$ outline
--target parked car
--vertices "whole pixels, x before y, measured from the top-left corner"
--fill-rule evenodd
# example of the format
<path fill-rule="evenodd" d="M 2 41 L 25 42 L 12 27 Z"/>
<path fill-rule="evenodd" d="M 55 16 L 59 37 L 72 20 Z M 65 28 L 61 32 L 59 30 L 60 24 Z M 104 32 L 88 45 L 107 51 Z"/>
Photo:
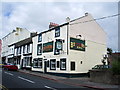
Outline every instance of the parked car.
<path fill-rule="evenodd" d="M 4 70 L 13 70 L 17 71 L 18 69 L 18 67 L 14 64 L 8 63 L 4 65 L 3 66 Z"/>
<path fill-rule="evenodd" d="M 106 69 L 110 68 L 109 65 L 96 65 L 91 69 Z"/>
<path fill-rule="evenodd" d="M 0 63 L 0 68 L 2 68 L 4 64 Z"/>

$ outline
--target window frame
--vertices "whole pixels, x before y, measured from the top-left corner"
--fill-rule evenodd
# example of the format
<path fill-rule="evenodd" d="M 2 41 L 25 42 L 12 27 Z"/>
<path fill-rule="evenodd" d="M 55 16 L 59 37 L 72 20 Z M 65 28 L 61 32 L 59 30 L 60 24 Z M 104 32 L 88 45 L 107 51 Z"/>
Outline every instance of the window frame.
<path fill-rule="evenodd" d="M 25 45 L 23 45 L 23 55 L 25 52 Z"/>
<path fill-rule="evenodd" d="M 60 27 L 56 27 L 55 30 L 55 37 L 60 37 Z"/>
<path fill-rule="evenodd" d="M 56 63 L 56 59 L 50 59 L 50 70 L 56 70 Z M 53 69 L 52 64 L 54 64 L 55 66 Z"/>
<path fill-rule="evenodd" d="M 42 48 L 42 44 L 37 44 L 37 51 L 37 55 L 42 55 L 42 50 L 43 52 Z M 39 54 L 39 49 L 38 48 L 41 47 L 41 52 Z"/>
<path fill-rule="evenodd" d="M 42 58 L 38 58 L 38 68 L 42 68 Z"/>
<path fill-rule="evenodd" d="M 28 44 L 27 47 L 27 53 L 31 52 L 30 51 L 30 44 Z"/>
<path fill-rule="evenodd" d="M 66 58 L 61 58 L 60 61 L 60 70 L 66 70 L 66 62 Z M 65 68 L 61 67 L 64 65 L 65 65 Z M 65 61 L 63 61 L 64 59 Z"/>
<path fill-rule="evenodd" d="M 42 42 L 42 34 L 41 32 L 38 36 L 38 42 Z"/>
<path fill-rule="evenodd" d="M 37 68 L 38 64 L 37 58 L 33 59 L 33 68 Z M 37 63 L 36 67 L 35 65 L 34 61 L 35 62 Z"/>
<path fill-rule="evenodd" d="M 34 59 L 33 60 L 33 68 L 42 68 L 43 66 L 43 62 L 42 58 L 36 58 Z M 36 67 L 35 65 L 34 61 L 35 63 L 36 61 Z"/>
<path fill-rule="evenodd" d="M 71 61 L 71 65 L 70 63 L 71 67 L 71 71 L 75 71 L 76 67 L 75 69 L 75 61 Z M 72 68 L 72 63 L 74 63 L 74 68 Z"/>

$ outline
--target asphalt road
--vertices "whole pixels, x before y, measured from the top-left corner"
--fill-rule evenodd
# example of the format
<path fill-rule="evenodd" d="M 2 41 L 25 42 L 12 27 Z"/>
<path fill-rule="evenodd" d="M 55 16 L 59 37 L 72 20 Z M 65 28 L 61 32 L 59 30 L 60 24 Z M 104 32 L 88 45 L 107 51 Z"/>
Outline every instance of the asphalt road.
<path fill-rule="evenodd" d="M 2 70 L 4 71 L 0 71 L 1 74 L 2 72 L 2 88 L 3 86 L 6 90 L 9 89 L 7 90 L 11 89 L 9 90 L 16 89 L 36 89 L 43 90 L 41 89 L 54 90 L 61 90 L 65 89 L 63 90 L 69 89 L 73 89 L 71 90 L 75 89 L 79 89 L 78 90 L 82 88 L 82 89 L 84 88 L 90 90 L 90 88 L 81 87 L 68 85 L 68 84 L 58 82 L 51 80 L 49 80 L 44 78 L 31 75 L 15 71 L 6 71 Z M 92 88 L 91 90 L 93 90 Z"/>

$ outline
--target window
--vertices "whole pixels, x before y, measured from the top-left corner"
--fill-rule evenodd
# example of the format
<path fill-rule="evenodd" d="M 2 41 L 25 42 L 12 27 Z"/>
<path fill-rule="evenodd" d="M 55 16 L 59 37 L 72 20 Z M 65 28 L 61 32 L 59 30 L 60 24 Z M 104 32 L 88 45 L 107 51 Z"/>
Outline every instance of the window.
<path fill-rule="evenodd" d="M 38 67 L 41 68 L 42 68 L 42 59 L 40 58 L 38 58 Z"/>
<path fill-rule="evenodd" d="M 38 67 L 38 63 L 37 59 L 34 59 L 33 64 L 34 69 L 35 68 Z"/>
<path fill-rule="evenodd" d="M 27 53 L 31 52 L 30 51 L 30 44 L 28 44 L 27 47 Z"/>
<path fill-rule="evenodd" d="M 41 42 L 42 40 L 42 36 L 41 32 L 38 36 L 38 42 Z"/>
<path fill-rule="evenodd" d="M 60 59 L 60 70 L 66 70 L 66 59 Z"/>
<path fill-rule="evenodd" d="M 16 55 L 20 54 L 19 53 L 19 48 L 17 48 Z"/>
<path fill-rule="evenodd" d="M 59 61 L 57 61 L 57 68 L 59 68 Z"/>
<path fill-rule="evenodd" d="M 33 60 L 33 67 L 36 68 L 42 68 L 42 58 L 37 58 Z"/>
<path fill-rule="evenodd" d="M 19 47 L 19 54 L 21 54 L 21 47 Z"/>
<path fill-rule="evenodd" d="M 71 62 L 71 70 L 75 70 L 75 62 Z"/>
<path fill-rule="evenodd" d="M 38 44 L 37 49 L 37 55 L 42 55 L 42 44 Z"/>
<path fill-rule="evenodd" d="M 50 62 L 50 70 L 56 70 L 56 59 L 51 59 Z"/>
<path fill-rule="evenodd" d="M 55 28 L 55 37 L 59 37 L 60 35 L 60 27 L 56 27 L 58 28 Z"/>
<path fill-rule="evenodd" d="M 23 53 L 25 53 L 25 46 L 23 46 Z"/>

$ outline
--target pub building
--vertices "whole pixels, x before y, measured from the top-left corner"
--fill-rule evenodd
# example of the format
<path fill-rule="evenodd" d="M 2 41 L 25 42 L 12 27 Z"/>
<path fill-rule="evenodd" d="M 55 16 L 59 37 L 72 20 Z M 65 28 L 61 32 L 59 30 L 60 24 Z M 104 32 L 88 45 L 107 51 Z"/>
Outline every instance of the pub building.
<path fill-rule="evenodd" d="M 66 23 L 59 25 L 54 23 L 50 23 L 49 30 L 44 31 L 40 33 L 36 36 L 32 38 L 33 44 L 32 63 L 32 71 L 38 71 L 43 73 L 47 73 L 56 75 L 67 76 L 80 76 L 80 75 L 88 73 L 89 70 L 94 66 L 98 64 L 102 64 L 101 60 L 105 57 L 102 56 L 106 55 L 107 51 L 106 40 L 106 34 L 96 21 L 86 22 L 92 20 L 93 20 L 93 18 L 89 13 L 85 13 L 85 16 L 78 18 L 74 20 L 70 20 L 70 19 L 68 16 L 66 19 Z"/>

